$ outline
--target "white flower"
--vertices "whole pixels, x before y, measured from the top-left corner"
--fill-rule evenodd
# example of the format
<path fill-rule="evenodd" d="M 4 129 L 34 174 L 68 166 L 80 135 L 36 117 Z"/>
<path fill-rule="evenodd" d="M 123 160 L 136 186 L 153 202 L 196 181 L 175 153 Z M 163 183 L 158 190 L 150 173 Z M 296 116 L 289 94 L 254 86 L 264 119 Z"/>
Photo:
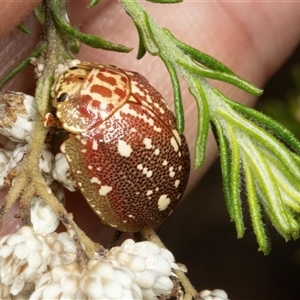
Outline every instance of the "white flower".
<path fill-rule="evenodd" d="M 179 266 L 174 262 L 174 258 L 171 252 L 164 248 L 162 248 L 151 242 L 147 241 L 135 243 L 132 239 L 128 239 L 119 247 L 114 247 L 105 255 L 108 259 L 117 261 L 130 269 L 135 275 L 135 281 L 143 291 L 143 299 L 156 299 L 156 296 L 161 295 L 168 295 L 171 291 L 173 287 L 173 283 L 169 277 L 174 274 L 171 269 L 179 269 Z"/>
<path fill-rule="evenodd" d="M 64 185 L 67 189 L 71 191 L 75 191 L 77 190 L 77 186 L 76 182 L 72 176 L 69 165 L 66 159 L 64 154 L 60 153 L 57 153 L 55 157 L 54 164 L 52 172 L 52 178 Z"/>
<path fill-rule="evenodd" d="M 53 210 L 50 205 L 47 204 L 42 198 L 38 197 L 34 197 L 31 201 L 31 205 L 30 212 L 32 226 L 34 230 L 38 233 L 40 233 L 44 234 L 54 232 L 57 228 L 59 224 L 60 221 L 58 217 Z"/>
<path fill-rule="evenodd" d="M 36 104 L 34 97 L 21 93 L 11 93 L 9 94 L 2 94 L 0 97 L 0 134 L 6 136 L 13 141 L 20 142 L 27 142 L 31 139 L 32 133 L 36 118 L 37 114 Z"/>
<path fill-rule="evenodd" d="M 51 259 L 51 252 L 50 248 L 45 241 L 45 237 L 34 233 L 33 228 L 25 226 L 18 230 L 18 232 L 1 238 L 0 243 L 0 281 L 1 291 L 0 298 L 2 299 L 8 296 L 8 294 L 15 295 L 19 294 L 24 288 L 26 283 L 31 283 L 42 275 L 47 270 L 47 266 Z"/>
<path fill-rule="evenodd" d="M 201 299 L 206 300 L 228 300 L 228 296 L 226 292 L 224 290 L 218 289 L 216 289 L 211 291 L 209 290 L 204 290 L 199 293 Z"/>

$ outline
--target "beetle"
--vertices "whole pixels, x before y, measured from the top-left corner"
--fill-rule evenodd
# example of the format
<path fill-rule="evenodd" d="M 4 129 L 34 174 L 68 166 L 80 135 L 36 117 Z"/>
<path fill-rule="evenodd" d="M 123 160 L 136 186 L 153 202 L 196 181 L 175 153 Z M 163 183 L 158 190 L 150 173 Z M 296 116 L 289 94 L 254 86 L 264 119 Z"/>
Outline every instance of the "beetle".
<path fill-rule="evenodd" d="M 61 126 L 70 134 L 62 144 L 60 150 L 65 156 L 68 162 L 72 173 L 80 190 L 87 202 L 104 223 L 121 231 L 128 232 L 136 232 L 159 223 L 169 216 L 178 203 L 184 192 L 188 181 L 190 169 L 190 158 L 185 136 L 177 134 L 175 117 L 159 92 L 140 74 L 113 66 L 87 62 L 78 62 L 76 66 L 67 69 L 57 76 L 53 86 L 52 95 L 52 103 L 56 110 L 56 118 L 61 122 Z"/>

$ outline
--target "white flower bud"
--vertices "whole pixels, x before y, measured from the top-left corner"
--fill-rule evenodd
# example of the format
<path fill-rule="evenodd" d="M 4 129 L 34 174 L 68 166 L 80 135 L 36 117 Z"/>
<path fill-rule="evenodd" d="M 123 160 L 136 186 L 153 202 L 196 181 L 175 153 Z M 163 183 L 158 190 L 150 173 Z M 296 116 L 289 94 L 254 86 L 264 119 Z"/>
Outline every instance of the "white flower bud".
<path fill-rule="evenodd" d="M 66 65 L 67 63 L 68 68 L 73 68 L 77 66 L 77 64 L 80 64 L 81 62 L 80 60 L 76 59 L 69 59 L 71 60 L 67 60 Z"/>
<path fill-rule="evenodd" d="M 42 198 L 38 197 L 34 197 L 31 202 L 31 206 L 30 213 L 32 225 L 33 229 L 38 233 L 45 234 L 53 232 L 56 230 L 58 226 L 60 221 L 59 219 L 53 210 Z"/>
<path fill-rule="evenodd" d="M 124 241 L 120 247 L 114 247 L 109 251 L 107 252 L 106 257 L 111 260 L 115 260 L 127 267 L 135 274 L 135 281 L 142 290 L 144 299 L 156 299 L 156 296 L 161 295 L 168 295 L 171 291 L 173 287 L 173 283 L 169 277 L 173 274 L 172 269 L 179 269 L 179 265 L 175 264 L 173 255 L 169 250 L 162 248 L 151 242 L 147 241 L 135 243 L 133 240 L 129 239 Z"/>
<path fill-rule="evenodd" d="M 50 269 L 56 266 L 74 263 L 76 261 L 77 253 L 77 248 L 74 239 L 66 232 L 58 233 L 54 232 L 54 233 L 49 234 L 45 237 L 46 239 L 47 244 L 48 244 L 52 251 L 52 256 L 51 261 L 49 265 Z"/>
<path fill-rule="evenodd" d="M 11 93 L 9 94 L 4 94 L 0 96 L 0 134 L 6 136 L 13 141 L 20 142 L 28 142 L 31 138 L 32 133 L 36 118 L 37 112 L 36 105 L 34 97 L 21 93 Z"/>
<path fill-rule="evenodd" d="M 226 292 L 224 290 L 218 289 L 216 289 L 211 291 L 209 290 L 204 290 L 199 293 L 199 296 L 204 300 L 228 300 L 228 296 Z"/>
<path fill-rule="evenodd" d="M 19 229 L 17 233 L 5 236 L 0 239 L 0 297 L 2 299 L 6 297 L 8 292 L 12 295 L 18 295 L 23 289 L 26 283 L 31 283 L 42 275 L 47 270 L 47 266 L 51 259 L 51 252 L 50 248 L 45 241 L 45 237 L 34 233 L 33 228 L 25 226 Z"/>
<path fill-rule="evenodd" d="M 71 173 L 69 165 L 66 159 L 64 154 L 60 153 L 57 153 L 55 157 L 54 164 L 52 172 L 52 178 L 64 185 L 68 190 L 72 191 L 76 191 L 77 189 L 77 185 Z"/>
<path fill-rule="evenodd" d="M 42 198 L 38 197 L 34 197 L 31 202 L 31 206 L 30 210 L 32 226 L 36 233 L 46 234 L 54 232 L 58 226 L 60 221 L 57 215 L 53 210 L 50 205 L 47 204 Z M 50 187 L 53 194 L 63 204 L 65 201 L 64 189 L 59 183 L 53 182 Z"/>
<path fill-rule="evenodd" d="M 98 257 L 99 258 L 94 258 L 89 261 L 84 271 L 79 283 L 80 289 L 87 295 L 88 299 L 125 299 L 123 300 L 132 299 L 143 299 L 141 290 L 138 285 L 134 282 L 135 276 L 127 267 L 123 266 L 117 262 L 109 260 L 104 258 Z"/>
<path fill-rule="evenodd" d="M 60 299 L 65 300 L 77 299 L 88 300 L 88 298 L 79 288 L 79 281 L 81 274 L 81 269 L 79 263 L 72 263 L 72 264 L 57 266 L 52 269 L 48 272 L 42 275 L 36 282 L 35 286 L 35 290 L 30 297 L 29 300 L 51 299 L 52 300 Z"/>

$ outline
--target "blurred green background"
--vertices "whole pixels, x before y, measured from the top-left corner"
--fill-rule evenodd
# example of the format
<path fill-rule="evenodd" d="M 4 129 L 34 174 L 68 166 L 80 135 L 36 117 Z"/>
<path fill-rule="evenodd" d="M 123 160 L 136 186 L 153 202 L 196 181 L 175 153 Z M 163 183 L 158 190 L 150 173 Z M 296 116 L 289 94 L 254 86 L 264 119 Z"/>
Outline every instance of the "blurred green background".
<path fill-rule="evenodd" d="M 254 233 L 250 222 L 247 205 L 244 205 L 244 216 L 247 229 L 244 238 L 237 240 L 234 224 L 229 221 L 229 216 L 226 210 L 222 189 L 222 181 L 219 161 L 216 161 L 213 166 L 186 200 L 174 213 L 170 218 L 159 230 L 159 235 L 168 248 L 174 253 L 177 261 L 185 264 L 188 269 L 188 276 L 198 290 L 221 288 L 227 292 L 231 300 L 273 300 L 300 299 L 300 240 L 285 242 L 271 226 L 267 224 L 272 247 L 271 253 L 267 256 L 257 251 L 258 247 Z M 300 45 L 287 62 L 269 82 L 265 87 L 263 95 L 257 105 L 257 109 L 272 116 L 293 131 L 296 136 L 300 139 Z"/>

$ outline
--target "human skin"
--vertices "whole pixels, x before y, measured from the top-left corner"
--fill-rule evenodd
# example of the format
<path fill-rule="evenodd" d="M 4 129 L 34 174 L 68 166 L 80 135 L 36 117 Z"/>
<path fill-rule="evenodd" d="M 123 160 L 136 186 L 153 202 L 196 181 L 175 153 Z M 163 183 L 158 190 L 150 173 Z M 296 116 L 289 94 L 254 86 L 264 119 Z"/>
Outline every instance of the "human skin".
<path fill-rule="evenodd" d="M 241 76 L 259 87 L 263 85 L 282 64 L 298 44 L 300 39 L 300 3 L 276 2 L 226 2 L 220 1 L 196 2 L 190 1 L 174 5 L 162 5 L 142 2 L 161 26 L 170 29 L 175 36 L 185 42 L 217 58 Z M 117 1 L 101 1 L 99 5 L 91 9 L 86 8 L 88 1 L 70 1 L 70 16 L 73 23 L 83 31 L 97 35 L 108 40 L 136 48 L 129 54 L 118 54 L 111 52 L 98 50 L 83 46 L 78 57 L 83 60 L 90 61 L 99 61 L 139 72 L 145 76 L 162 94 L 172 107 L 173 96 L 169 78 L 162 62 L 158 58 L 147 55 L 140 61 L 136 60 L 138 40 L 137 33 L 130 19 Z M 0 2 L 0 37 L 8 36 L 1 42 L 0 53 L 2 64 L 0 72 L 0 78 L 11 69 L 12 57 L 21 56 L 20 51 L 28 54 L 39 34 L 39 27 L 32 16 L 24 22 L 32 31 L 32 37 L 22 34 L 19 30 L 10 31 L 17 25 L 29 14 L 39 1 Z M 99 224 L 96 217 L 89 217 L 92 213 L 76 193 L 76 201 L 68 201 L 68 209 L 74 213 L 76 222 L 84 227 L 88 234 L 97 239 L 104 229 Z M 185 110 L 186 124 L 185 134 L 193 157 L 193 148 L 196 131 L 196 113 L 195 102 L 189 93 L 186 86 L 182 84 L 182 92 Z M 192 189 L 214 160 L 218 153 L 212 134 L 208 139 L 206 161 L 200 170 L 192 170 L 187 193 Z M 28 92 L 34 89 L 34 77 L 28 75 L 32 69 L 21 73 L 6 86 L 4 90 L 10 90 Z M 221 83 L 211 82 L 217 86 L 229 97 L 248 105 L 253 105 L 257 99 L 231 86 Z M 14 230 L 18 221 L 12 217 L 16 210 L 11 210 L 4 220 L 1 235 Z M 3 202 L 6 191 L 0 190 L 0 196 Z"/>

